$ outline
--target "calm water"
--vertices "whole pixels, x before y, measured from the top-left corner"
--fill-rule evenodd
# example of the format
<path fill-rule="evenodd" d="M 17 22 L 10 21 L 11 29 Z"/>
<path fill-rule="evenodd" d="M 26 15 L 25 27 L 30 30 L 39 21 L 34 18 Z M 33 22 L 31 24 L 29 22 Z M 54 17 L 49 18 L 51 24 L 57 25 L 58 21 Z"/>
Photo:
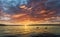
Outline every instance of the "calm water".
<path fill-rule="evenodd" d="M 60 34 L 60 26 L 0 26 L 0 36 L 11 35 L 17 35 L 18 34 L 23 35 L 27 35 L 37 33 L 35 34 L 40 33 L 48 32 L 56 34 Z M 47 29 L 44 28 L 47 27 Z M 37 28 L 38 27 L 40 28 Z"/>

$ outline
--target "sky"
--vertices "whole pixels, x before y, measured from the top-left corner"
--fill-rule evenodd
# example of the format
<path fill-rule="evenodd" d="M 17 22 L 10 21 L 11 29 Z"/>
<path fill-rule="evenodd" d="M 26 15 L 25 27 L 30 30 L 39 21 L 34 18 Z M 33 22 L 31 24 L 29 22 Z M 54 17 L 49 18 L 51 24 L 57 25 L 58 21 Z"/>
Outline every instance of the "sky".
<path fill-rule="evenodd" d="M 10 24 L 11 25 L 13 24 L 16 25 L 14 24 L 19 25 L 22 24 L 20 25 L 24 24 L 22 25 L 29 24 L 60 24 L 60 0 L 0 0 L 0 24 Z"/>

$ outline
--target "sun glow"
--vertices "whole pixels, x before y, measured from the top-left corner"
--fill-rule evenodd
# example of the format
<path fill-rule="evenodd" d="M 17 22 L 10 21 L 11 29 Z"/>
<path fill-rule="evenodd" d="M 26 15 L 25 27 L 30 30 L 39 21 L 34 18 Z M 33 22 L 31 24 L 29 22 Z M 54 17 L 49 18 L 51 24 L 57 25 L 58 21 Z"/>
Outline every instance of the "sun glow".
<path fill-rule="evenodd" d="M 52 23 L 52 24 L 55 24 L 56 23 L 56 24 L 60 24 L 60 13 L 59 12 L 60 12 L 60 9 L 58 8 L 59 5 L 58 6 L 56 4 L 53 3 L 52 5 L 51 3 L 48 3 L 48 0 L 44 2 L 44 0 L 42 1 L 41 0 L 31 0 L 31 1 L 30 0 L 0 0 L 0 24 L 6 24 L 6 25 L 24 25 L 25 26 L 26 25 L 26 26 L 31 24 L 51 24 Z M 50 7 L 52 7 L 50 8 Z M 57 16 L 59 16 L 57 17 Z M 56 6 L 57 6 L 57 7 Z M 57 9 L 56 8 L 57 8 Z"/>

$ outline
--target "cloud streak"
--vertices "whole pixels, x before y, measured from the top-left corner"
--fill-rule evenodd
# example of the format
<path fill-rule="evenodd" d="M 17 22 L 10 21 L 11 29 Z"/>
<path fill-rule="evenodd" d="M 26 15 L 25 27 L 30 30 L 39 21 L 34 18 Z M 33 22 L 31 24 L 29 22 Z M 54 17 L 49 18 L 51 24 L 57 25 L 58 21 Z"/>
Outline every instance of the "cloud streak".
<path fill-rule="evenodd" d="M 29 22 L 33 21 L 31 22 L 37 22 L 38 23 L 39 22 L 40 24 L 40 21 L 46 22 L 45 21 L 53 22 L 51 21 L 56 22 L 60 19 L 58 19 L 58 20 L 54 18 L 60 17 L 60 0 L 0 0 L 0 17 L 9 17 L 9 18 L 7 18 L 8 20 L 10 18 L 10 20 L 9 22 L 18 23 L 19 22 L 20 23 L 28 21 L 26 22 L 30 21 Z M 6 18 L 3 20 L 5 21 L 6 19 Z M 0 18 L 2 19 L 4 18 Z M 53 18 L 53 19 L 52 20 L 52 18 Z M 54 20 L 56 21 L 53 21 Z M 60 22 L 60 21 L 59 20 L 59 22 Z"/>

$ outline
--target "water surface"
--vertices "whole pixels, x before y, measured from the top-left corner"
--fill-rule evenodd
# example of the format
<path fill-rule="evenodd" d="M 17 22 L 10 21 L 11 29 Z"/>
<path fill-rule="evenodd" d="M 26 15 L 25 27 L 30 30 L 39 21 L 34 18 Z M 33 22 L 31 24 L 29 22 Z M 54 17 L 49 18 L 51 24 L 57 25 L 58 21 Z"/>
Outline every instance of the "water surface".
<path fill-rule="evenodd" d="M 20 35 L 25 36 L 26 35 L 27 36 L 31 34 L 35 34 L 42 33 L 48 33 L 46 32 L 55 34 L 60 35 L 60 26 L 0 26 L 0 36 L 11 35 Z"/>

